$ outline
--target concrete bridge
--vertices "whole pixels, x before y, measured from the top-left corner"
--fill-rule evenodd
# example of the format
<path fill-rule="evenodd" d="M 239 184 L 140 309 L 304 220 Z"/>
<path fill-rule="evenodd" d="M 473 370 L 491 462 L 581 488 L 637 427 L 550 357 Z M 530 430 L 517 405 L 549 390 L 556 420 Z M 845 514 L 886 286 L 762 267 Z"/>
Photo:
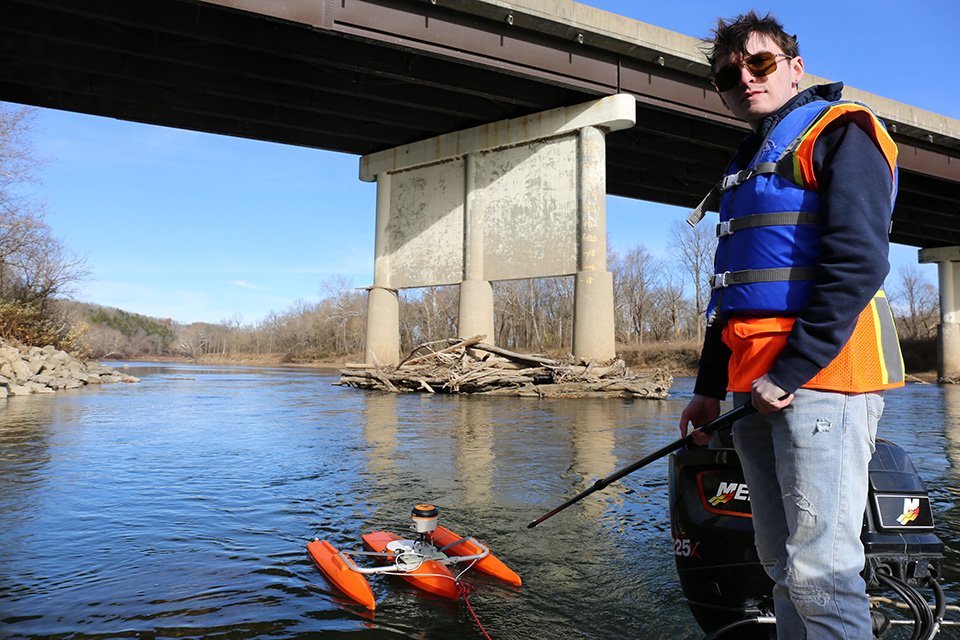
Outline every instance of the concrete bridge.
<path fill-rule="evenodd" d="M 383 168 L 383 154 L 428 140 L 463 140 L 463 132 L 507 122 L 523 123 L 547 111 L 563 120 L 563 110 L 619 94 L 631 96 L 634 125 L 619 129 L 602 120 L 575 128 L 576 136 L 595 136 L 593 145 L 577 144 L 578 153 L 602 143 L 602 155 L 589 160 L 607 193 L 693 208 L 709 190 L 745 129 L 722 108 L 707 80 L 708 69 L 697 50 L 695 39 L 565 0 L 149 0 L 0 0 L 0 100 L 357 154 Z M 845 96 L 866 102 L 887 122 L 900 149 L 901 182 L 890 240 L 923 249 L 922 259 L 939 263 L 942 315 L 943 375 L 960 372 L 960 122 L 848 87 Z M 603 221 L 603 211 L 596 209 L 596 182 L 586 194 L 576 187 L 574 251 L 583 250 L 587 225 Z M 602 274 L 606 267 L 596 253 L 585 264 L 582 255 L 551 269 L 583 275 L 585 265 Z M 487 282 L 478 262 L 461 254 L 462 281 Z M 604 356 L 608 339 L 603 337 L 581 346 L 581 355 Z M 377 290 L 388 292 L 394 285 L 388 281 Z M 481 144 L 473 153 L 489 153 Z M 612 121 L 624 123 L 622 112 Z"/>

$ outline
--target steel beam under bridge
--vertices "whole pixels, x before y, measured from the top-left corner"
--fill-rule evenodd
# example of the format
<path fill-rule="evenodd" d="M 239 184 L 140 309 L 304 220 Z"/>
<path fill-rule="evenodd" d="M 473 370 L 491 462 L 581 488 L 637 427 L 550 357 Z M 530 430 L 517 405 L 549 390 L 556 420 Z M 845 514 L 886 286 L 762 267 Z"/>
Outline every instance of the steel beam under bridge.
<path fill-rule="evenodd" d="M 724 110 L 706 79 L 708 70 L 692 38 L 565 0 L 65 0 L 0 0 L 0 100 L 364 155 L 448 133 L 620 93 L 632 94 L 637 100 L 637 126 L 607 137 L 608 193 L 681 206 L 693 207 L 716 179 L 745 128 Z M 901 152 L 901 181 L 891 241 L 919 247 L 960 246 L 960 121 L 850 89 L 846 96 L 866 102 L 890 125 Z"/>

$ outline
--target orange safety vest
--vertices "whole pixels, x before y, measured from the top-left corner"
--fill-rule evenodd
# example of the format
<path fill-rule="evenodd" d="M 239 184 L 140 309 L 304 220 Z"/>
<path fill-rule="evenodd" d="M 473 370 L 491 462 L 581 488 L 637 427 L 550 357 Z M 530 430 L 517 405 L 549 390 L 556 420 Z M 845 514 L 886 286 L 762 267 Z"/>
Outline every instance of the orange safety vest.
<path fill-rule="evenodd" d="M 802 387 L 806 388 L 851 393 L 860 393 L 900 387 L 904 385 L 904 367 L 893 318 L 884 292 L 882 288 L 860 314 L 852 335 L 837 357 Z M 728 366 L 728 391 L 749 391 L 753 381 L 767 373 L 783 349 L 796 317 L 776 317 L 758 318 L 734 317 L 729 320 L 723 330 L 723 342 L 733 351 Z"/>

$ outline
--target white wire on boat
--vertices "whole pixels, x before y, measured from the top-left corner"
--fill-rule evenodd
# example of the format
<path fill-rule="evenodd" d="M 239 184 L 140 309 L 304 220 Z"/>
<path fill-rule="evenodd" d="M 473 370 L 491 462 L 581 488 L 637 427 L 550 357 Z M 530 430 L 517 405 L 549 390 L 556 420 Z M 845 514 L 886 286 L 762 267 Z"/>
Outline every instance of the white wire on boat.
<path fill-rule="evenodd" d="M 421 567 L 423 563 L 430 558 L 425 554 L 414 551 L 406 551 L 396 555 L 394 559 L 394 567 L 397 571 L 378 571 L 377 573 L 381 575 L 389 575 L 404 576 L 415 571 Z M 474 559 L 455 577 L 451 575 L 439 574 L 418 574 L 418 577 L 439 577 L 452 579 L 455 583 L 459 583 L 462 576 L 473 567 L 479 559 Z"/>
<path fill-rule="evenodd" d="M 456 577 L 456 581 L 460 581 L 460 579 L 465 573 L 471 569 L 474 564 L 479 560 L 475 559 L 468 564 Z"/>
<path fill-rule="evenodd" d="M 405 552 L 397 556 L 393 564 L 398 571 L 384 571 L 379 573 L 383 575 L 391 575 L 404 576 L 415 571 L 420 568 L 427 557 L 426 555 L 414 552 Z M 427 573 L 417 574 L 417 577 L 435 577 L 448 578 L 458 582 L 459 576 L 455 578 L 451 575 Z M 414 562 L 408 560 L 412 558 Z"/>

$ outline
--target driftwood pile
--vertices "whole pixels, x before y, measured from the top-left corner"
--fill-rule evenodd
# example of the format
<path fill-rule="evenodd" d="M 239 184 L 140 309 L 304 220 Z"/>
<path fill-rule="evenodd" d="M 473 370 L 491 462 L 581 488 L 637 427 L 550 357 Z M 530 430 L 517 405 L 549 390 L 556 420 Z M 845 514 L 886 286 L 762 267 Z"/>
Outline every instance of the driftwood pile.
<path fill-rule="evenodd" d="M 673 376 L 659 371 L 649 375 L 632 375 L 621 359 L 599 367 L 593 363 L 579 364 L 532 355 L 516 353 L 481 342 L 483 335 L 468 339 L 450 339 L 421 345 L 397 366 L 349 365 L 341 371 L 340 384 L 356 388 L 381 390 L 399 393 L 414 392 L 542 397 L 668 398 Z"/>

